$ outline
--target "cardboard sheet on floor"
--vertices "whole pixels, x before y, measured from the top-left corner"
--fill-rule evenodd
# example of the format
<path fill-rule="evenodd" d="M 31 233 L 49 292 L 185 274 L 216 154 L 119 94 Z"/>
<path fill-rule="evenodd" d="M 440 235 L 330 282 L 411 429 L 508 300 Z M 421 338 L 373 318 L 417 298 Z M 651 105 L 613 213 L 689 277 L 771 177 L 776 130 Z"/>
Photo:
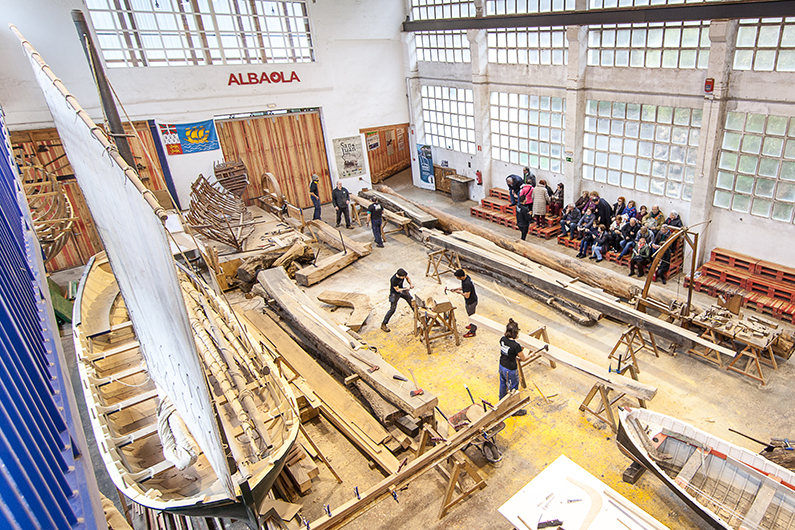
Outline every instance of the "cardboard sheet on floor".
<path fill-rule="evenodd" d="M 614 530 L 623 528 L 657 530 L 664 530 L 668 528 L 652 517 L 564 455 L 561 455 L 497 510 L 519 530 L 537 530 L 540 522 L 558 519 L 564 528 L 587 528 L 591 530 Z"/>

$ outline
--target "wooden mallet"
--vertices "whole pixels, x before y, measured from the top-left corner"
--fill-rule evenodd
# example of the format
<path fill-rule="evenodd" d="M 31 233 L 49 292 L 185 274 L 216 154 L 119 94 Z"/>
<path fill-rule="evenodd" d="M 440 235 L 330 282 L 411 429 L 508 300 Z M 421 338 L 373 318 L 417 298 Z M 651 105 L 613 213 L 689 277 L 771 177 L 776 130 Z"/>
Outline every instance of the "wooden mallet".
<path fill-rule="evenodd" d="M 418 385 L 415 377 L 413 373 L 413 370 L 409 369 L 412 379 L 415 385 L 416 390 L 410 392 L 410 397 L 415 397 L 424 394 L 424 391 Z"/>

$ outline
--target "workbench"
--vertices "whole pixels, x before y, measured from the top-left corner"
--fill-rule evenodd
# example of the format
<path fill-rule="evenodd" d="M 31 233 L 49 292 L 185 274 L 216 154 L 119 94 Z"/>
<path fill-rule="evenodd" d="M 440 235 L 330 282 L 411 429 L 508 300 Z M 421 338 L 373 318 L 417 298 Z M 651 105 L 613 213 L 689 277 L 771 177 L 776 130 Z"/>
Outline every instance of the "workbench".
<path fill-rule="evenodd" d="M 766 384 L 762 370 L 762 364 L 778 369 L 772 347 L 783 331 L 780 326 L 753 316 L 742 318 L 718 307 L 714 306 L 690 319 L 691 324 L 703 329 L 701 336 L 716 344 L 726 343 L 731 348 L 736 350 L 736 354 L 726 367 L 727 370 L 739 373 L 762 383 Z M 704 358 L 723 367 L 722 355 L 717 350 L 696 345 L 688 353 Z M 735 342 L 743 348 L 735 349 Z M 745 367 L 740 366 L 744 361 Z"/>
<path fill-rule="evenodd" d="M 587 471 L 562 454 L 497 510 L 518 530 L 537 530 L 540 522 L 560 520 L 560 525 L 542 527 L 553 529 L 562 526 L 568 529 L 587 528 L 591 530 L 621 530 L 626 529 L 665 530 L 667 527 L 609 487 Z"/>

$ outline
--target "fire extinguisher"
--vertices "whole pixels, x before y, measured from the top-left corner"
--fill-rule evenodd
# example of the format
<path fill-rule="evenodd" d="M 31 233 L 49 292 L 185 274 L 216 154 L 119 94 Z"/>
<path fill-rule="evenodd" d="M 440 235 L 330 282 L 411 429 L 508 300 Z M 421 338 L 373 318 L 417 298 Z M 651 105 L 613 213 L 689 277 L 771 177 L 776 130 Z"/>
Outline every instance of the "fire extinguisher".
<path fill-rule="evenodd" d="M 478 185 L 482 185 L 483 183 L 482 178 L 482 174 L 480 170 L 479 170 L 475 172 L 476 176 L 476 182 Z"/>

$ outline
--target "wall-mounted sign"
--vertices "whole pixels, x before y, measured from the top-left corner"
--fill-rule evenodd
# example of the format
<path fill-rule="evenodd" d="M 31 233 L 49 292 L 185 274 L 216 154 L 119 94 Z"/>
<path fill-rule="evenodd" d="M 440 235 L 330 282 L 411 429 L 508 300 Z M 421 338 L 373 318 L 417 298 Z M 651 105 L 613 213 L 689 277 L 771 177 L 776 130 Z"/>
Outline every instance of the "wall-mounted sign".
<path fill-rule="evenodd" d="M 405 146 L 404 141 L 404 129 L 402 128 L 398 128 L 397 131 L 397 137 L 398 149 L 399 151 L 403 151 Z"/>
<path fill-rule="evenodd" d="M 430 145 L 426 145 L 418 144 L 417 147 L 419 160 L 420 182 L 416 184 L 419 188 L 434 190 L 435 185 L 432 156 L 432 150 Z"/>
<path fill-rule="evenodd" d="M 385 131 L 387 151 L 387 156 L 392 156 L 394 152 L 394 141 L 395 133 L 393 129 L 389 129 Z"/>
<path fill-rule="evenodd" d="M 188 154 L 205 151 L 216 150 L 220 148 L 213 120 L 183 124 L 166 124 L 158 123 L 160 133 L 169 155 L 182 154 Z"/>
<path fill-rule="evenodd" d="M 275 71 L 270 73 L 266 72 L 258 73 L 254 72 L 231 74 L 228 81 L 228 86 L 235 85 L 239 85 L 283 83 L 301 82 L 296 72 L 292 71 L 289 75 L 284 72 Z"/>
<path fill-rule="evenodd" d="M 365 174 L 364 161 L 364 155 L 361 137 L 357 136 L 337 139 L 332 140 L 339 178 L 355 177 Z"/>
<path fill-rule="evenodd" d="M 366 133 L 366 140 L 369 152 L 378 149 L 380 146 L 380 134 L 376 131 L 374 132 Z"/>

